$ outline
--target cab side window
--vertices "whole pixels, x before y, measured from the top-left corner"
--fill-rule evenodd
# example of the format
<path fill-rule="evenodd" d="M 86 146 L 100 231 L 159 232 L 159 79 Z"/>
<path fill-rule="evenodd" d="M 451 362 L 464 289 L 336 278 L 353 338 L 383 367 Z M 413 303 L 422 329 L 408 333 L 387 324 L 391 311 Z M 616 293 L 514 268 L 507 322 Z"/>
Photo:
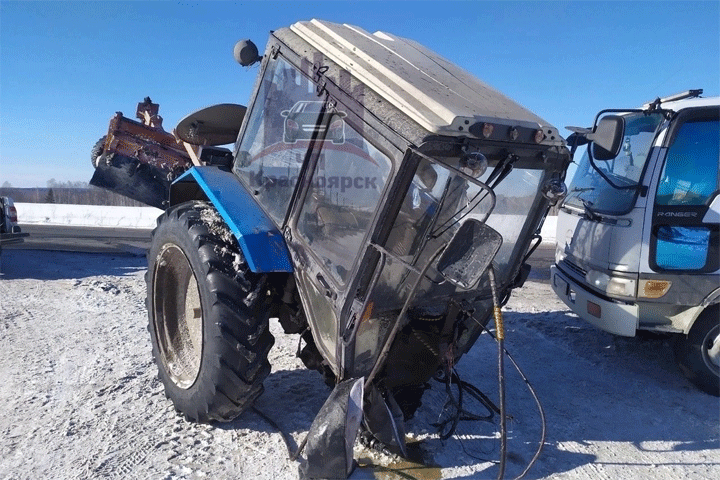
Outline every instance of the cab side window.
<path fill-rule="evenodd" d="M 718 268 L 718 224 L 703 224 L 703 219 L 707 213 L 709 205 L 718 193 L 718 166 L 720 162 L 720 128 L 718 120 L 690 120 L 682 124 L 668 150 L 656 195 L 653 231 L 652 256 L 655 269 L 673 271 L 713 271 Z"/>
<path fill-rule="evenodd" d="M 668 150 L 667 157 L 660 179 L 656 200 L 656 205 L 705 205 L 710 198 L 718 188 L 718 160 L 720 144 L 718 121 L 699 121 L 697 122 L 687 122 L 682 125 L 673 143 Z"/>

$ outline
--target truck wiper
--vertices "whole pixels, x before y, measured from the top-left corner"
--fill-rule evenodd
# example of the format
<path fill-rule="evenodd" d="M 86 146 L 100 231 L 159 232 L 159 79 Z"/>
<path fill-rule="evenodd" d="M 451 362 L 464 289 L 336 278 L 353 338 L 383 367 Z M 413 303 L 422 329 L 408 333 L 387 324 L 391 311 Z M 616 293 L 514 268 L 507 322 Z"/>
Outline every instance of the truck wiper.
<path fill-rule="evenodd" d="M 593 203 L 590 201 L 581 198 L 584 209 L 584 213 L 586 220 L 593 221 L 597 222 L 602 221 L 602 217 L 598 213 L 594 211 L 592 207 Z"/>
<path fill-rule="evenodd" d="M 595 187 L 588 187 L 582 188 L 578 187 L 574 187 L 571 191 L 571 193 L 575 192 L 579 192 L 579 193 L 587 191 L 591 191 L 595 190 Z"/>

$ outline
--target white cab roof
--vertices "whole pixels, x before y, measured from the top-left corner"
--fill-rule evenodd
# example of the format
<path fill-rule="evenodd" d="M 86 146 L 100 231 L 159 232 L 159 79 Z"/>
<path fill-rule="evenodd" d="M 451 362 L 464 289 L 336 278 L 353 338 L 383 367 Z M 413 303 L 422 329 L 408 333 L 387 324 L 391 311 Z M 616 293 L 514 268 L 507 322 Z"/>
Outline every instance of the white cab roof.
<path fill-rule="evenodd" d="M 490 122 L 496 124 L 534 128 L 542 128 L 547 137 L 543 144 L 562 144 L 563 140 L 555 127 L 476 78 L 468 72 L 415 42 L 379 31 L 372 34 L 358 27 L 315 20 L 294 23 L 290 29 L 341 67 L 347 70 L 431 133 L 459 136 L 468 134 L 467 127 L 478 122 Z"/>

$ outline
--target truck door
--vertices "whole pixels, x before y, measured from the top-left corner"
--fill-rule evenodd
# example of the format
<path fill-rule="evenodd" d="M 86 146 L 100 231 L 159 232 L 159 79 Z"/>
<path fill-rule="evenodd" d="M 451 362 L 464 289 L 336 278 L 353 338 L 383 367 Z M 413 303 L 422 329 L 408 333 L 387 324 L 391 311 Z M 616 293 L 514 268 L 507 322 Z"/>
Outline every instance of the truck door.
<path fill-rule="evenodd" d="M 718 166 L 720 162 L 720 132 L 717 107 L 681 111 L 671 126 L 666 140 L 667 152 L 655 195 L 650 236 L 649 265 L 653 271 L 672 273 L 710 273 L 718 270 L 720 258 L 719 237 L 720 198 L 718 192 Z"/>

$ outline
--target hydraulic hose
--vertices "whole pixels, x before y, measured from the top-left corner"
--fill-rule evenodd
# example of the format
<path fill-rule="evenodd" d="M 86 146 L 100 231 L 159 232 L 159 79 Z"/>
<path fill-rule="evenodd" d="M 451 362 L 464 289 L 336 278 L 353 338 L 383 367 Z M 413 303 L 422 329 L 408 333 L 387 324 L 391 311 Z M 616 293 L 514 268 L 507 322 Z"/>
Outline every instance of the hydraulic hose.
<path fill-rule="evenodd" d="M 507 452 L 507 432 L 505 406 L 505 385 L 504 362 L 504 325 L 502 316 L 502 312 L 498 296 L 495 274 L 493 266 L 488 267 L 488 274 L 490 282 L 492 296 L 494 320 L 496 328 L 496 337 L 498 345 L 498 376 L 499 388 L 500 432 L 501 436 L 500 457 L 498 476 L 498 480 L 501 480 L 504 476 Z"/>
<path fill-rule="evenodd" d="M 541 437 L 536 451 L 532 458 L 524 470 L 513 480 L 518 480 L 522 479 L 536 462 L 542 452 L 546 438 L 546 420 L 545 413 L 536 391 L 523 371 L 508 350 L 503 348 L 504 353 L 511 362 L 522 379 L 525 383 L 536 404 L 540 418 L 541 428 Z M 486 328 L 485 324 L 481 322 L 473 316 L 470 317 L 492 338 L 497 342 L 497 337 Z M 495 410 L 499 415 L 499 408 Z"/>

